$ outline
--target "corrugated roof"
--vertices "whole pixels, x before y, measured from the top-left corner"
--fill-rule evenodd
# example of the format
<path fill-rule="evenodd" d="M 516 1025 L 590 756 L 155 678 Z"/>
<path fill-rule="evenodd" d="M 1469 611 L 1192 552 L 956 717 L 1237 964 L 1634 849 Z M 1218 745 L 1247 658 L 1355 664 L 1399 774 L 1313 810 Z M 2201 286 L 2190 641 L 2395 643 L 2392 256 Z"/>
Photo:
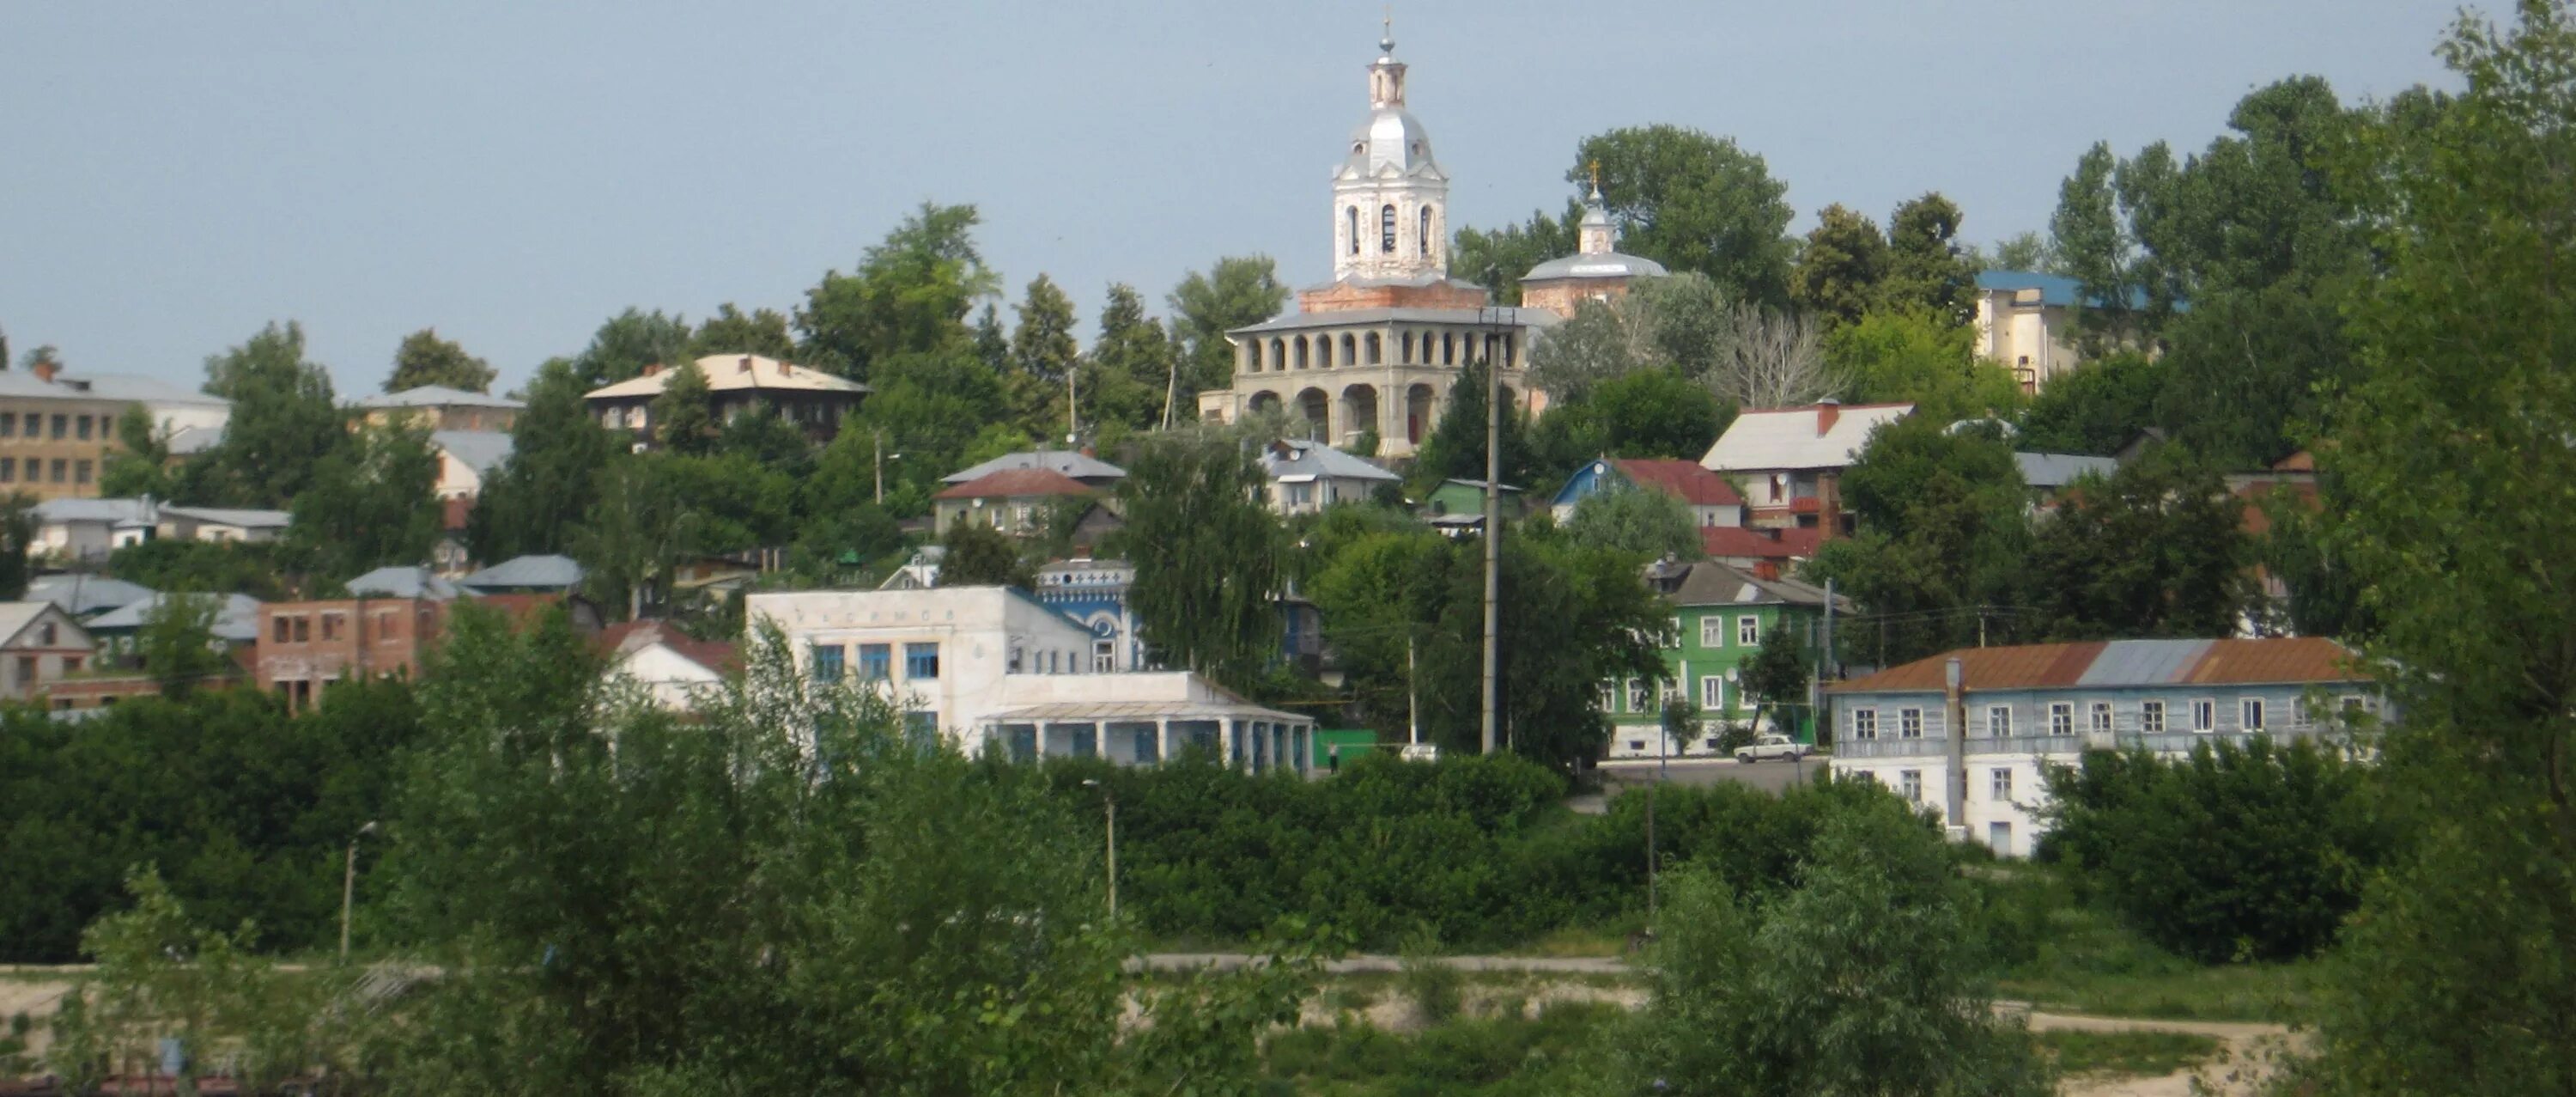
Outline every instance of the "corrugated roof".
<path fill-rule="evenodd" d="M 348 581 L 345 586 L 352 595 L 404 598 L 427 598 L 438 601 L 454 600 L 462 593 L 455 584 L 421 566 L 392 565 L 372 570 Z"/>
<path fill-rule="evenodd" d="M 1723 477 L 1696 463 L 1685 459 L 1619 459 L 1615 463 L 1619 471 L 1637 486 L 1651 488 L 1680 499 L 1693 506 L 1740 505 L 1742 500 L 1730 482 Z"/>
<path fill-rule="evenodd" d="M 1048 703 L 1005 710 L 983 717 L 983 724 L 1058 721 L 1096 721 L 1145 720 L 1162 718 L 1186 720 L 1236 718 L 1293 723 L 1315 723 L 1313 717 L 1279 711 L 1241 700 L 1178 699 L 1159 701 L 1071 701 Z"/>
<path fill-rule="evenodd" d="M 59 608 L 50 602 L 39 600 L 0 602 L 0 642 L 5 642 L 16 637 L 47 610 Z M 88 646 L 85 631 L 75 621 L 70 627 L 75 638 L 58 644 L 64 647 Z"/>
<path fill-rule="evenodd" d="M 555 554 L 519 556 L 458 579 L 458 585 L 478 591 L 528 589 L 571 590 L 583 581 L 584 571 L 571 557 Z"/>
<path fill-rule="evenodd" d="M 695 363 L 706 378 L 711 392 L 757 389 L 863 393 L 872 391 L 868 386 L 806 366 L 757 355 L 723 354 L 698 358 Z M 590 391 L 585 399 L 605 399 L 658 396 L 676 371 L 666 368 Z"/>
<path fill-rule="evenodd" d="M 39 502 L 34 509 L 39 525 L 75 522 L 136 522 L 148 520 L 153 511 L 140 498 L 57 498 Z"/>
<path fill-rule="evenodd" d="M 2356 681 L 2366 677 L 2353 663 L 2351 653 L 2331 640 L 2314 637 L 2252 639 L 2099 641 L 1956 650 L 1831 686 L 1833 692 L 1939 692 L 1945 688 L 1946 661 L 1954 657 L 1961 660 L 1968 690 L 2095 687 L 2102 688 L 2197 684 L 2300 684 Z"/>
<path fill-rule="evenodd" d="M 2118 462 L 2112 458 L 2084 455 L 2032 452 L 2015 452 L 2014 457 L 2026 485 L 2036 488 L 2063 488 L 2087 473 L 2108 477 L 2118 469 Z"/>
<path fill-rule="evenodd" d="M 1740 414 L 1700 461 L 1703 466 L 1717 472 L 1839 468 L 1852 464 L 1867 443 L 1871 431 L 1880 425 L 1900 419 L 1914 411 L 1911 403 L 1863 405 L 1815 405 L 1793 408 L 1748 410 Z"/>
<path fill-rule="evenodd" d="M 1699 561 L 1682 565 L 1688 570 L 1676 588 L 1664 597 L 1679 606 L 1742 605 L 1797 605 L 1822 607 L 1827 599 L 1821 588 L 1790 580 L 1766 580 L 1725 564 L 1712 561 Z M 1848 605 L 1848 599 L 1837 600 Z"/>
<path fill-rule="evenodd" d="M 160 506 L 160 513 L 165 516 L 176 516 L 210 524 L 231 526 L 246 529 L 283 529 L 291 524 L 289 511 L 257 509 Z"/>
<path fill-rule="evenodd" d="M 25 594 L 27 600 L 53 603 L 76 617 L 121 607 L 154 595 L 154 590 L 131 582 L 107 577 L 73 574 L 58 574 L 39 577 L 30 583 Z"/>
<path fill-rule="evenodd" d="M 427 385 L 367 398 L 358 402 L 358 407 L 370 409 L 464 406 L 506 409 L 522 409 L 526 406 L 522 401 L 438 385 Z"/>
<path fill-rule="evenodd" d="M 172 432 L 166 443 L 169 453 L 175 456 L 193 456 L 210 450 L 222 442 L 225 433 L 222 429 L 197 426 L 187 426 Z"/>
<path fill-rule="evenodd" d="M 964 484 L 999 471 L 1034 468 L 1049 469 L 1078 480 L 1119 479 L 1127 475 L 1122 468 L 1077 451 L 1040 450 L 1016 452 L 986 461 L 942 478 L 945 484 Z"/>
<path fill-rule="evenodd" d="M 431 433 L 431 443 L 480 475 L 488 474 L 512 454 L 514 445 L 513 438 L 509 433 L 492 431 L 456 431 L 442 430 Z"/>
<path fill-rule="evenodd" d="M 1309 440 L 1280 440 L 1264 450 L 1261 460 L 1266 473 L 1272 480 L 1282 480 L 1296 477 L 1350 479 L 1396 482 L 1400 477 L 1369 461 Z"/>
<path fill-rule="evenodd" d="M 218 638 L 234 642 L 253 642 L 258 639 L 261 603 L 246 594 L 221 595 L 221 604 L 210 631 Z M 157 593 L 101 615 L 89 622 L 88 628 L 99 631 L 142 628 L 152 613 L 173 596 Z"/>
<path fill-rule="evenodd" d="M 1018 468 L 999 471 L 946 489 L 934 495 L 935 499 L 1010 498 L 1093 494 L 1095 489 L 1052 469 Z"/>

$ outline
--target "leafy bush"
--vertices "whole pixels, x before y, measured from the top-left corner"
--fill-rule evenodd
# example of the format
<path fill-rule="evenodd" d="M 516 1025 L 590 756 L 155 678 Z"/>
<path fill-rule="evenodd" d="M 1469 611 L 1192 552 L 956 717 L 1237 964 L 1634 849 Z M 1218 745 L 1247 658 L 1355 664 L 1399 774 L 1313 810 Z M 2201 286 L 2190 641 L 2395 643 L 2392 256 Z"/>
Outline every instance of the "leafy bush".
<path fill-rule="evenodd" d="M 1438 937 L 1426 930 L 1418 930 L 1406 937 L 1401 972 L 1405 993 L 1412 999 L 1418 1019 L 1426 1025 L 1437 1025 L 1455 1017 L 1462 1007 L 1463 973 L 1443 960 Z"/>
<path fill-rule="evenodd" d="M 2053 773 L 2050 846 L 2077 870 L 2077 880 L 2150 941 L 2202 962 L 2287 959 L 2314 954 L 2332 940 L 2342 919 L 2359 905 L 2363 878 L 2387 856 L 2393 837 L 2370 803 L 2364 770 L 2306 741 L 2283 747 L 2259 738 L 2242 747 L 2224 743 L 2198 746 L 2188 759 L 2166 762 L 2143 753 L 2088 752 L 2080 767 Z"/>

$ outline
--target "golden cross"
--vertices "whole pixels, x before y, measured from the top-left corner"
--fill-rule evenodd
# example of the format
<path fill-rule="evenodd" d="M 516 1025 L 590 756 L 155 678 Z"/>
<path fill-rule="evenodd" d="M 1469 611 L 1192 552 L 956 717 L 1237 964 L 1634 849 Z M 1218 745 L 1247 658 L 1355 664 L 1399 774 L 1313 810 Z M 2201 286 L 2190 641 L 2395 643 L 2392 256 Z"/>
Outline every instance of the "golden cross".
<path fill-rule="evenodd" d="M 1597 194 L 1600 190 L 1599 180 L 1600 176 L 1600 168 L 1599 163 L 1597 159 L 1589 162 L 1592 190 Z"/>

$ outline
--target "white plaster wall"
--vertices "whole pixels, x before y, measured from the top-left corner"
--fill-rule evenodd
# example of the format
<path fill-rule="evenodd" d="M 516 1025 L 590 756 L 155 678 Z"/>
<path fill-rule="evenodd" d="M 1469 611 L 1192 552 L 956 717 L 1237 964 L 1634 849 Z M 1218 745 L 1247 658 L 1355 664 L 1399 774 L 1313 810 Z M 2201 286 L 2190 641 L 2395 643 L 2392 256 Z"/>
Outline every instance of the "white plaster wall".
<path fill-rule="evenodd" d="M 628 653 L 611 665 L 609 677 L 636 683 L 644 688 L 656 705 L 675 711 L 691 711 L 703 699 L 712 697 L 722 690 L 722 679 L 719 673 L 683 656 L 656 642 Z"/>
<path fill-rule="evenodd" d="M 1087 673 L 1091 638 L 1087 631 L 1026 596 L 998 587 L 960 587 L 919 590 L 754 593 L 747 602 L 747 614 L 755 630 L 763 622 L 775 623 L 789 639 L 800 670 L 810 673 L 813 646 L 837 644 L 848 648 L 844 674 L 859 673 L 858 644 L 888 644 L 892 676 L 883 686 L 905 711 L 934 711 L 944 732 L 963 749 L 974 747 L 973 729 L 989 713 L 1013 706 L 1004 693 L 1010 651 L 1015 647 L 1023 654 L 1023 675 L 1034 675 L 1046 654 L 1053 651 L 1064 674 Z M 940 644 L 940 676 L 926 680 L 905 677 L 905 644 L 930 642 Z"/>

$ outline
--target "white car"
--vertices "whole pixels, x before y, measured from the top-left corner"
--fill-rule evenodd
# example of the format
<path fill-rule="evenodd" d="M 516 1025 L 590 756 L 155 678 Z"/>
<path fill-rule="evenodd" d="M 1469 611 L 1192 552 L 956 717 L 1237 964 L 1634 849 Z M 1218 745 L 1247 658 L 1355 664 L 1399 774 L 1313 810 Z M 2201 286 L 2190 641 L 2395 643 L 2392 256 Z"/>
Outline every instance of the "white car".
<path fill-rule="evenodd" d="M 1736 761 L 1742 764 L 1749 764 L 1768 758 L 1783 758 L 1794 761 L 1802 759 L 1812 753 L 1812 747 L 1780 734 L 1765 734 L 1757 737 L 1753 743 L 1737 748 L 1734 754 Z"/>

